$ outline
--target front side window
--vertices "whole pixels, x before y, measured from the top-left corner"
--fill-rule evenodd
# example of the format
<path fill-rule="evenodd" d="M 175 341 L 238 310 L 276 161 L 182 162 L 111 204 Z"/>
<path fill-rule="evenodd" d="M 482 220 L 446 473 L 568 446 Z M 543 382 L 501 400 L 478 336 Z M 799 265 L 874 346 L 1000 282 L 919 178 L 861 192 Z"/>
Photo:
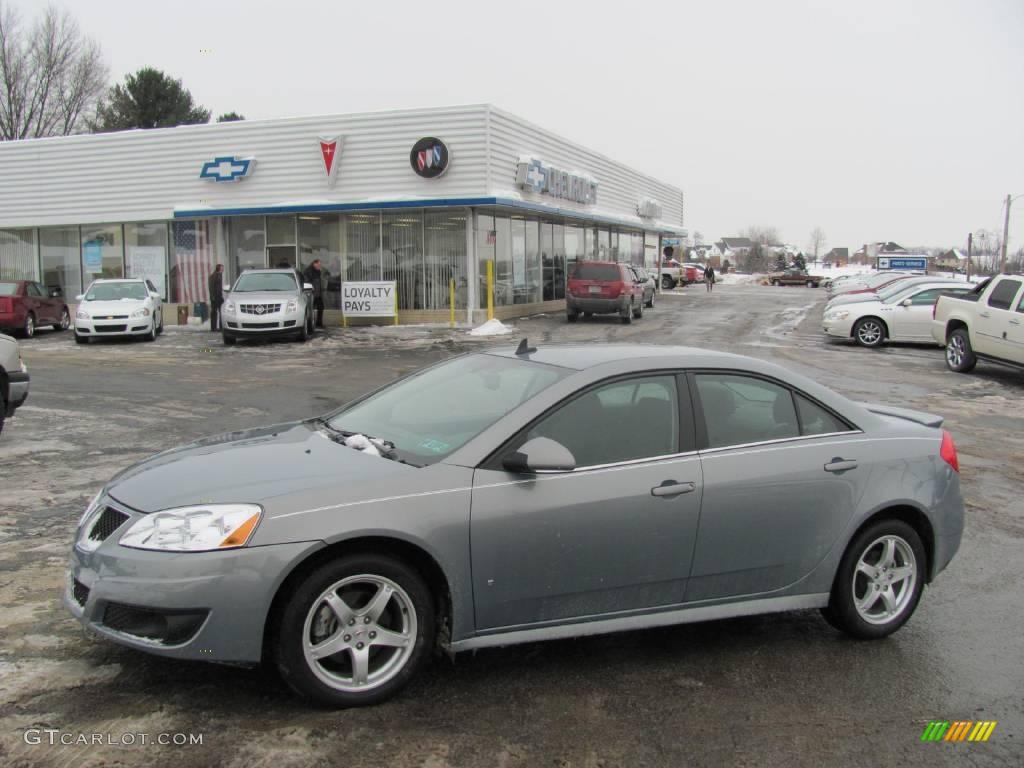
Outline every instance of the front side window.
<path fill-rule="evenodd" d="M 911 304 L 915 306 L 930 306 L 936 303 L 938 297 L 943 291 L 943 289 L 931 289 L 914 294 L 911 298 Z"/>
<path fill-rule="evenodd" d="M 679 432 L 678 399 L 675 376 L 661 375 L 618 381 L 598 387 L 572 399 L 529 429 L 523 441 L 539 437 L 549 438 L 564 446 L 572 453 L 579 468 L 670 455 L 678 452 Z"/>
<path fill-rule="evenodd" d="M 293 273 L 276 272 L 246 272 L 241 275 L 236 282 L 233 291 L 238 293 L 259 292 L 277 292 L 294 291 L 298 289 L 297 283 Z"/>
<path fill-rule="evenodd" d="M 38 284 L 33 282 L 27 284 L 27 294 L 31 296 L 38 297 L 45 297 L 46 294 Z"/>
<path fill-rule="evenodd" d="M 400 457 L 415 464 L 433 463 L 443 458 L 495 423 L 515 408 L 572 372 L 566 369 L 492 355 L 482 354 L 460 357 L 402 380 L 363 400 L 332 414 L 325 423 L 332 429 L 347 433 L 357 433 L 386 440 L 394 444 Z"/>
<path fill-rule="evenodd" d="M 720 373 L 696 374 L 695 379 L 706 427 L 708 449 L 796 437 L 800 434 L 795 407 L 789 390 L 771 382 L 747 376 Z"/>
<path fill-rule="evenodd" d="M 1010 309 L 1014 298 L 1021 285 L 1021 281 L 1005 279 L 998 283 L 994 288 L 987 301 L 988 305 L 994 308 L 1008 310 Z"/>

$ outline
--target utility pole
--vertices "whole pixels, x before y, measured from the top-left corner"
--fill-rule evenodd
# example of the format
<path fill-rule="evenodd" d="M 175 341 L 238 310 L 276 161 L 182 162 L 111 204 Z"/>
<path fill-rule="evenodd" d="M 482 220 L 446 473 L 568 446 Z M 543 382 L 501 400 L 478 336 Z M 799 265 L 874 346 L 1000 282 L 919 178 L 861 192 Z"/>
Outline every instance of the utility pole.
<path fill-rule="evenodd" d="M 967 262 L 966 269 L 966 280 L 970 282 L 971 263 L 973 248 L 973 232 L 970 232 L 968 238 Z"/>
<path fill-rule="evenodd" d="M 1012 196 L 1008 194 L 1005 201 L 1005 213 L 1003 235 L 1001 248 L 1000 273 L 1005 275 L 1006 271 L 1007 251 L 1008 228 L 1009 226 L 1010 211 L 1012 200 Z"/>

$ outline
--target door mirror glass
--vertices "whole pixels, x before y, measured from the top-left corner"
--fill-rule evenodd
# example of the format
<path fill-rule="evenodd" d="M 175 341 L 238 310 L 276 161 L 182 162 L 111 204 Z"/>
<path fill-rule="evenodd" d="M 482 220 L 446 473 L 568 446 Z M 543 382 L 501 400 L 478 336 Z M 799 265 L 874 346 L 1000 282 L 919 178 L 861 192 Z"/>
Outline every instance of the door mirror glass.
<path fill-rule="evenodd" d="M 84 294 L 79 294 L 75 297 L 76 302 L 82 302 L 84 299 Z"/>
<path fill-rule="evenodd" d="M 312 284 L 307 282 L 308 283 L 303 283 L 303 291 L 313 292 L 314 288 Z"/>
<path fill-rule="evenodd" d="M 904 307 L 908 307 L 912 306 L 913 302 L 914 301 L 910 298 L 909 298 L 902 300 L 901 305 Z"/>
<path fill-rule="evenodd" d="M 564 472 L 575 469 L 576 463 L 572 454 L 566 447 L 552 439 L 544 437 L 538 437 L 527 441 L 516 451 L 503 458 L 503 466 L 507 471 L 519 473 Z"/>

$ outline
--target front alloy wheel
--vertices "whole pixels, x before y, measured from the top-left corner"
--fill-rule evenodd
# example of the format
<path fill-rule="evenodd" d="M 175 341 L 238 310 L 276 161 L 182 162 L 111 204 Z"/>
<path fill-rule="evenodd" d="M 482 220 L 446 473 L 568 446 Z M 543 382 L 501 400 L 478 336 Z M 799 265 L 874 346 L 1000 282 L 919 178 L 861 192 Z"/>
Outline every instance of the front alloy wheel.
<path fill-rule="evenodd" d="M 411 678 L 424 659 L 435 634 L 431 597 L 421 577 L 405 564 L 381 555 L 352 555 L 329 563 L 314 571 L 293 593 L 282 614 L 277 640 L 276 657 L 282 676 L 296 692 L 332 706 L 356 706 L 378 703 L 397 693 Z"/>
<path fill-rule="evenodd" d="M 875 318 L 866 318 L 859 321 L 854 328 L 854 338 L 861 345 L 867 347 L 876 347 L 881 345 L 885 337 L 885 330 L 881 321 Z"/>
<path fill-rule="evenodd" d="M 906 523 L 898 520 L 884 520 L 866 529 L 850 544 L 839 567 L 828 607 L 823 612 L 828 621 L 838 628 L 858 638 L 873 639 L 884 637 L 896 631 L 909 619 L 918 604 L 923 586 L 926 563 L 926 555 L 920 538 L 914 529 Z"/>

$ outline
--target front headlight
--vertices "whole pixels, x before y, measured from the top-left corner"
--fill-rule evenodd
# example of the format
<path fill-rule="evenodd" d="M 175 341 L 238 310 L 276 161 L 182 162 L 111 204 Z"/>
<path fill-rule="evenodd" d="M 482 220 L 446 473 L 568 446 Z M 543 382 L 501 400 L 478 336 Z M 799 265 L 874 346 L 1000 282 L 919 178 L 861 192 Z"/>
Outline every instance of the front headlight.
<path fill-rule="evenodd" d="M 849 311 L 833 311 L 835 312 L 830 312 L 825 315 L 824 319 L 828 321 L 836 321 L 845 319 L 850 315 Z"/>
<path fill-rule="evenodd" d="M 151 313 L 149 309 L 144 307 L 133 312 L 132 311 L 131 318 L 148 317 Z"/>
<path fill-rule="evenodd" d="M 224 305 L 224 311 L 228 313 L 233 313 L 235 310 L 235 306 L 233 301 L 227 301 Z"/>
<path fill-rule="evenodd" d="M 286 313 L 293 313 L 297 311 L 298 305 L 296 300 L 292 299 L 293 300 L 289 300 L 286 306 Z"/>
<path fill-rule="evenodd" d="M 83 525 L 90 515 L 94 513 L 99 506 L 99 502 L 103 494 L 103 489 L 102 487 L 86 508 L 80 518 L 78 525 L 79 529 Z"/>
<path fill-rule="evenodd" d="M 185 507 L 161 511 L 147 515 L 131 526 L 119 539 L 120 546 L 150 550 L 183 552 L 212 551 L 245 546 L 256 528 L 262 513 L 262 508 L 254 504 L 212 504 Z"/>
<path fill-rule="evenodd" d="M 89 313 L 79 308 L 76 312 L 76 319 L 87 320 L 91 319 Z"/>

